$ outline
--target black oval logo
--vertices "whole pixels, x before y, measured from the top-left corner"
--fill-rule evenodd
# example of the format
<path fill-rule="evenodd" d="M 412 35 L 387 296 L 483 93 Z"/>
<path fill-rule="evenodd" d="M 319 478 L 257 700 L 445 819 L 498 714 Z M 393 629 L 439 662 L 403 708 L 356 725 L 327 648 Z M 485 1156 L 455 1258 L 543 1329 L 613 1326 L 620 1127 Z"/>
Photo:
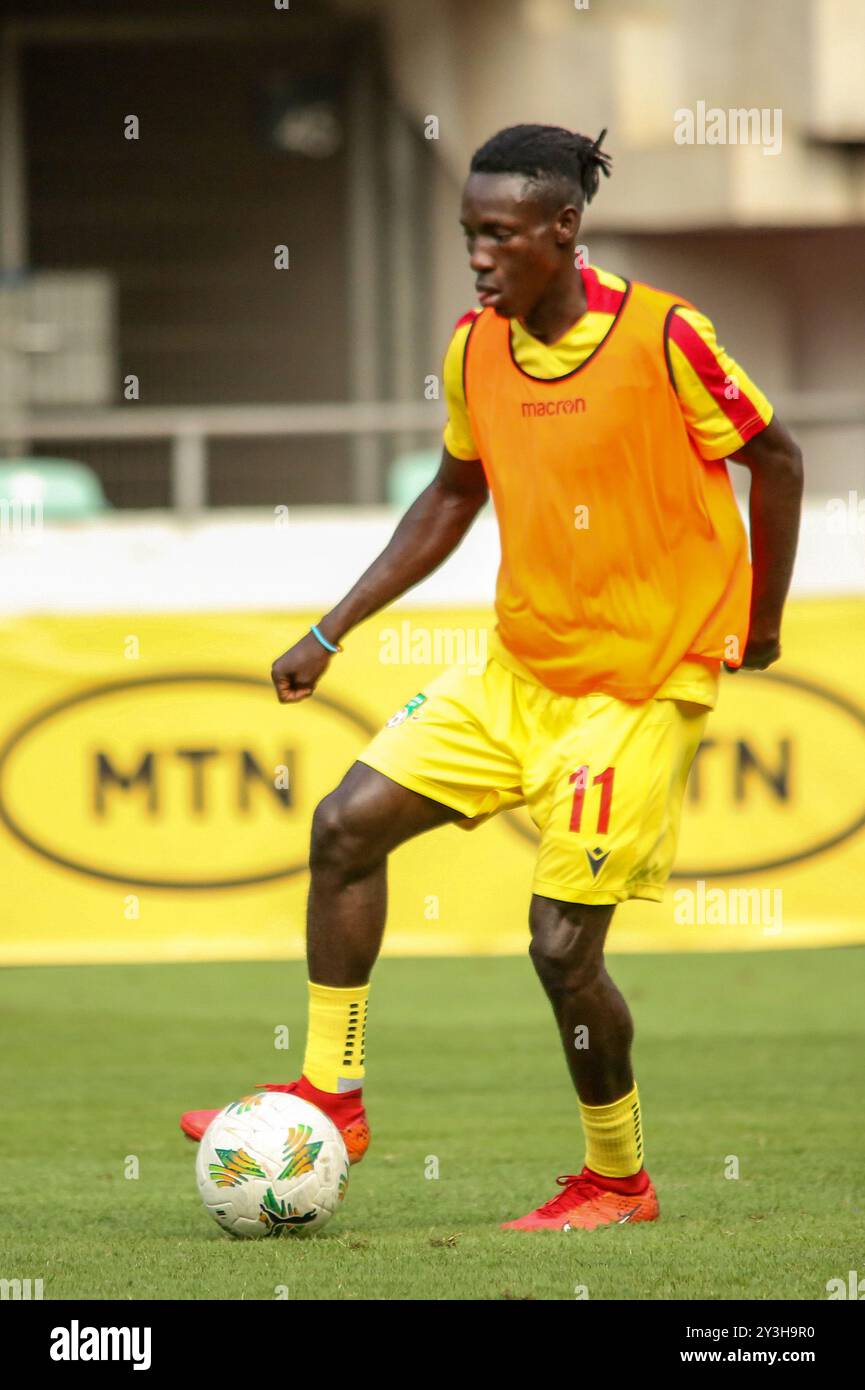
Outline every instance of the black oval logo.
<path fill-rule="evenodd" d="M 865 825 L 865 712 L 846 697 L 794 675 L 741 671 L 723 677 L 718 708 L 711 713 L 704 740 L 693 766 L 683 808 L 680 843 L 672 880 L 728 878 L 777 870 L 828 852 L 857 834 Z M 537 845 L 539 836 L 524 810 L 505 813 L 510 827 L 523 838 Z M 762 846 L 759 855 L 747 854 L 754 844 Z"/>
<path fill-rule="evenodd" d="M 35 714 L 14 731 L 0 750 L 0 820 L 22 844 L 56 865 L 93 878 L 139 887 L 192 890 L 238 888 L 289 877 L 306 870 L 309 821 L 315 802 L 336 784 L 374 728 L 366 719 L 336 699 L 319 694 L 290 708 L 278 703 L 269 679 L 221 672 L 181 671 L 110 683 L 84 690 Z"/>

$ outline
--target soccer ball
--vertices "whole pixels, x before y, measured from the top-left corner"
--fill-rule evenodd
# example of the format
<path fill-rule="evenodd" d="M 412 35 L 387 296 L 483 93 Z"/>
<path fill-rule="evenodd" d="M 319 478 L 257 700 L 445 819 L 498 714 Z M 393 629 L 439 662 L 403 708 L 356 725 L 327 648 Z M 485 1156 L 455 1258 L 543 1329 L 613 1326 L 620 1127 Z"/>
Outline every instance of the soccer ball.
<path fill-rule="evenodd" d="M 233 1235 L 248 1238 L 307 1233 L 323 1229 L 346 1194 L 350 1165 L 342 1137 L 330 1118 L 313 1105 L 290 1093 L 261 1091 L 232 1102 L 215 1117 L 201 1139 L 196 1161 L 196 1180 L 203 1203 L 218 1224 Z"/>

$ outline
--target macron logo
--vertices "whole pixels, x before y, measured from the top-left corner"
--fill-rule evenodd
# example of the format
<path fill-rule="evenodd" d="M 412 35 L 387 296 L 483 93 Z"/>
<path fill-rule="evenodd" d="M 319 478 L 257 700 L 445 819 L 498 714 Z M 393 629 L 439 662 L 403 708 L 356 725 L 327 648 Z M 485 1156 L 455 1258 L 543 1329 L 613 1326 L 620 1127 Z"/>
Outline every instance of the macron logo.
<path fill-rule="evenodd" d="M 577 397 L 550 401 L 530 401 L 521 403 L 521 412 L 523 417 L 532 417 L 567 414 L 584 413 L 586 408 L 586 402 L 584 398 Z"/>
<path fill-rule="evenodd" d="M 51 1331 L 50 1359 L 57 1361 L 131 1361 L 135 1371 L 149 1369 L 151 1364 L 151 1329 L 147 1327 L 110 1327 L 80 1326 L 78 1320 L 72 1320 L 70 1327 L 57 1326 Z"/>

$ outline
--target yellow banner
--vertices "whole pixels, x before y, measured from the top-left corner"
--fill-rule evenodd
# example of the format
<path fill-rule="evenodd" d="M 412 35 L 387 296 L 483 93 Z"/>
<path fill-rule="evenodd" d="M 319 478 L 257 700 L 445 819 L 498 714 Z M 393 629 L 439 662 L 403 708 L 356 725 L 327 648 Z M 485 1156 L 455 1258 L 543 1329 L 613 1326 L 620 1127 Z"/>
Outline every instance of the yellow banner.
<path fill-rule="evenodd" d="M 398 610 L 365 623 L 332 664 L 316 696 L 296 706 L 280 706 L 270 685 L 269 665 L 319 613 L 28 617 L 0 620 L 3 679 L 0 694 L 0 964 L 302 957 L 309 828 L 314 806 L 338 782 L 370 735 L 446 665 L 483 660 L 490 611 Z M 629 903 L 618 909 L 609 944 L 614 951 L 712 950 L 840 944 L 865 940 L 865 708 L 865 606 L 859 599 L 792 603 L 785 621 L 783 661 L 769 673 L 726 676 L 690 781 L 677 865 L 663 904 Z M 515 953 L 528 948 L 527 914 L 537 833 L 524 810 L 498 817 L 469 836 L 451 825 L 408 843 L 393 854 L 387 952 L 394 954 Z"/>

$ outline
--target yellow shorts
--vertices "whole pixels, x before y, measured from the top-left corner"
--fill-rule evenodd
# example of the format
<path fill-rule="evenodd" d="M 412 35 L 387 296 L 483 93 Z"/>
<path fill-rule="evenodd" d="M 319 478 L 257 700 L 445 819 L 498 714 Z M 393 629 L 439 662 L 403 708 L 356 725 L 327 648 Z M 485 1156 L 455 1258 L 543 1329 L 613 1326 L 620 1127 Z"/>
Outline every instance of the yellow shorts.
<path fill-rule="evenodd" d="M 541 836 L 532 892 L 569 903 L 612 904 L 634 897 L 659 901 L 674 861 L 684 789 L 708 717 L 708 707 L 668 697 L 632 704 L 601 693 L 572 698 L 520 677 L 491 657 L 481 675 L 458 665 L 441 674 L 410 699 L 359 754 L 359 760 L 394 781 L 464 814 L 459 826 L 471 830 L 502 811 L 525 805 Z"/>

